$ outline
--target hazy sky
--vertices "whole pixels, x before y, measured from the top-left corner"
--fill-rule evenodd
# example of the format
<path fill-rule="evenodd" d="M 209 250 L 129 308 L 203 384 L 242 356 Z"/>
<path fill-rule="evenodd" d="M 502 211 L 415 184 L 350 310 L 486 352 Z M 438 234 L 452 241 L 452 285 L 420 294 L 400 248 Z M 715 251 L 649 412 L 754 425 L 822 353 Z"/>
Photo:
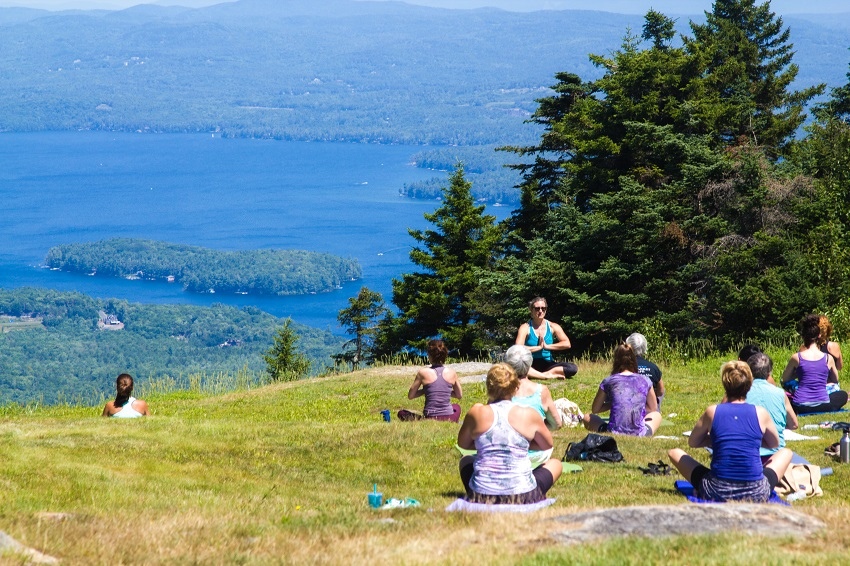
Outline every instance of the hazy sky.
<path fill-rule="evenodd" d="M 712 0 L 407 0 L 408 3 L 447 8 L 475 8 L 488 6 L 515 11 L 524 11 L 548 9 L 582 9 L 599 10 L 621 13 L 644 14 L 650 7 L 668 14 L 698 14 L 711 8 Z M 17 6 L 55 10 L 72 9 L 120 9 L 139 4 L 178 5 L 192 7 L 198 7 L 221 3 L 227 0 L 0 0 L 0 7 Z M 844 0 L 772 0 L 771 5 L 772 9 L 780 14 L 801 13 L 825 13 L 850 12 L 850 5 Z M 319 3 L 323 0 L 314 0 Z"/>

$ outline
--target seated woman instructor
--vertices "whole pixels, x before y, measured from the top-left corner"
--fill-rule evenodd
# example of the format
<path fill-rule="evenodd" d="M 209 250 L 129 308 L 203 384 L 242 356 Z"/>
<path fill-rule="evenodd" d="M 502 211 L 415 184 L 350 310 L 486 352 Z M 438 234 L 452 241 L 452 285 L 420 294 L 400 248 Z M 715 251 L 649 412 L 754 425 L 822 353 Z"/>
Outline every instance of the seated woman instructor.
<path fill-rule="evenodd" d="M 474 503 L 497 504 L 531 504 L 544 501 L 547 493 L 561 475 L 563 465 L 557 458 L 550 459 L 534 470 L 528 456 L 529 449 L 548 450 L 554 446 L 552 436 L 538 412 L 533 409 L 514 404 L 511 400 L 519 388 L 519 380 L 513 368 L 504 363 L 497 363 L 490 368 L 486 380 L 488 404 L 475 404 L 466 415 L 458 435 L 458 445 L 466 450 L 477 449 L 476 456 L 464 456 L 460 462 L 460 475 L 466 491 L 467 500 Z"/>
<path fill-rule="evenodd" d="M 559 362 L 554 360 L 552 352 L 562 352 L 571 348 L 570 340 L 560 325 L 545 319 L 548 306 L 545 297 L 536 297 L 529 302 L 530 312 L 530 320 L 520 326 L 515 342 L 516 345 L 524 345 L 531 351 L 533 358 L 532 366 L 527 377 L 534 379 L 564 379 L 574 376 L 578 371 L 577 365 L 571 362 Z"/>
<path fill-rule="evenodd" d="M 150 411 L 148 405 L 145 401 L 132 397 L 133 385 L 134 385 L 132 376 L 125 373 L 118 376 L 116 380 L 116 396 L 115 400 L 107 402 L 101 415 L 105 417 L 124 418 L 135 418 L 145 416 L 150 416 Z"/>

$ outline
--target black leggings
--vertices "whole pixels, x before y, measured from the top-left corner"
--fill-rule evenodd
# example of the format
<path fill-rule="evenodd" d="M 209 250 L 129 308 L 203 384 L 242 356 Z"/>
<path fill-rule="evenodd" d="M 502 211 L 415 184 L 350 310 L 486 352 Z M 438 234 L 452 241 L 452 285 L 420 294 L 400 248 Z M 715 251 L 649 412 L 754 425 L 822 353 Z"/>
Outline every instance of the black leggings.
<path fill-rule="evenodd" d="M 554 479 L 550 471 L 541 465 L 532 471 L 537 484 L 535 489 L 527 493 L 512 495 L 486 495 L 473 492 L 469 486 L 474 469 L 474 457 L 467 457 L 467 461 L 462 463 L 460 474 L 466 493 L 466 499 L 471 502 L 476 503 L 501 504 L 529 504 L 543 501 L 554 483 Z"/>
<path fill-rule="evenodd" d="M 534 358 L 532 364 L 532 368 L 543 373 L 544 373 L 555 367 L 562 367 L 565 377 L 568 378 L 572 377 L 577 374 L 578 368 L 576 364 L 571 362 L 559 362 L 551 361 L 540 358 Z"/>
<path fill-rule="evenodd" d="M 838 411 L 848 403 L 848 393 L 845 391 L 836 391 L 829 394 L 829 402 L 825 402 L 818 405 L 811 406 L 805 405 L 798 405 L 792 402 L 792 407 L 796 414 L 819 413 L 831 412 Z"/>

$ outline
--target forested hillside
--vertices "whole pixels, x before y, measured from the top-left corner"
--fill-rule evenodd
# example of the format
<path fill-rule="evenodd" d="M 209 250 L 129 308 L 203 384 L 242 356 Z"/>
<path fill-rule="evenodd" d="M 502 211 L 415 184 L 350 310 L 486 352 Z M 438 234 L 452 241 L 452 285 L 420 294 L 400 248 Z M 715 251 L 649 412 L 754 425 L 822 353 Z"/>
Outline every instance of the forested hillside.
<path fill-rule="evenodd" d="M 29 322 L 20 330 L 14 330 L 15 325 L 4 325 L 0 337 L 0 404 L 38 400 L 46 403 L 80 400 L 90 402 L 101 393 L 114 394 L 114 379 L 119 373 L 129 372 L 143 384 L 151 379 L 171 377 L 177 387 L 187 384 L 191 374 L 198 373 L 214 376 L 222 372 L 233 374 L 244 369 L 262 380 L 266 367 L 262 356 L 272 346 L 274 334 L 285 322 L 254 307 L 237 308 L 221 305 L 202 307 L 187 305 L 142 305 L 120 300 L 99 300 L 77 293 L 27 288 L 0 291 L 0 316 L 0 321 L 24 315 Z M 309 357 L 315 371 L 332 364 L 331 355 L 340 351 L 343 340 L 332 333 L 292 323 L 298 337 L 298 349 Z M 119 330 L 111 330 L 98 324 L 102 314 L 114 316 L 124 327 Z"/>
<path fill-rule="evenodd" d="M 586 75 L 567 65 L 558 75 L 552 94 L 539 100 L 531 122 L 545 131 L 534 144 L 512 148 L 518 158 L 528 160 L 517 168 L 522 175 L 520 205 L 506 222 L 497 224 L 475 205 L 463 170 L 458 170 L 442 193 L 444 204 L 426 218 L 434 229 L 410 232 L 418 244 L 409 255 L 417 270 L 394 280 L 392 301 L 400 312 L 381 321 L 376 343 L 380 353 L 420 347 L 429 336 L 453 337 L 453 346 L 468 355 L 511 345 L 521 322 L 528 319 L 528 299 L 539 295 L 548 299 L 548 318 L 564 324 L 574 350 L 603 352 L 634 331 L 642 331 L 656 344 L 699 343 L 705 348 L 730 348 L 748 341 L 794 343 L 796 324 L 806 312 L 830 316 L 838 338 L 850 337 L 850 181 L 846 166 L 850 149 L 850 72 L 839 87 L 829 88 L 825 74 L 808 84 L 812 63 L 799 57 L 798 45 L 813 46 L 764 3 L 753 0 L 715 0 L 706 19 L 690 20 L 684 40 L 677 32 L 677 21 L 651 10 L 639 29 L 623 29 L 623 44 L 615 51 L 594 50 L 589 56 L 602 76 Z"/>
<path fill-rule="evenodd" d="M 191 246 L 148 240 L 115 238 L 96 242 L 59 245 L 50 249 L 45 260 L 48 267 L 97 276 L 126 277 L 154 280 L 168 280 L 181 284 L 186 291 L 198 293 L 229 293 L 287 295 L 326 292 L 339 287 L 342 283 L 362 277 L 358 261 L 326 254 L 296 250 L 247 250 L 226 252 Z"/>
<path fill-rule="evenodd" d="M 152 132 L 220 132 L 224 135 L 268 137 L 282 139 L 449 144 L 511 144 L 532 142 L 541 130 L 522 123 L 536 110 L 535 100 L 548 95 L 556 72 L 567 69 L 589 79 L 600 77 L 600 70 L 589 61 L 587 53 L 608 53 L 620 46 L 626 29 L 641 29 L 641 17 L 584 11 L 513 13 L 494 10 L 442 10 L 389 2 L 240 0 L 200 9 L 144 5 L 117 12 L 97 11 L 54 12 L 0 8 L 0 130 L 98 129 Z M 840 84 L 847 61 L 847 27 L 839 17 L 817 22 L 789 17 L 796 36 L 801 83 Z M 686 32 L 687 21 L 676 24 Z"/>

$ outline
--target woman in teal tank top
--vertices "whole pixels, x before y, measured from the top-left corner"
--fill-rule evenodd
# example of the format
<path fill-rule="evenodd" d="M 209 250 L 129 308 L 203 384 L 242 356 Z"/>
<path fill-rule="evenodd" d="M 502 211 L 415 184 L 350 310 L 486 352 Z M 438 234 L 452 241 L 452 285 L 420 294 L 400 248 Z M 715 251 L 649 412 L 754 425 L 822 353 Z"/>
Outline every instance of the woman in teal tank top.
<path fill-rule="evenodd" d="M 571 362 L 561 362 L 554 360 L 552 352 L 562 352 L 571 348 L 570 340 L 560 325 L 550 321 L 545 318 L 548 307 L 545 297 L 536 297 L 529 302 L 530 312 L 530 320 L 519 327 L 515 345 L 525 345 L 533 355 L 533 364 L 527 376 L 533 379 L 565 379 L 574 376 L 578 370 L 577 365 Z"/>
<path fill-rule="evenodd" d="M 510 366 L 516 371 L 520 384 L 517 392 L 512 399 L 514 403 L 535 409 L 544 419 L 548 428 L 552 430 L 557 430 L 563 426 L 560 413 L 555 406 L 551 393 L 545 385 L 531 382 L 528 378 L 528 372 L 531 368 L 532 362 L 532 355 L 526 346 L 514 345 L 507 350 L 504 356 L 504 362 Z"/>

